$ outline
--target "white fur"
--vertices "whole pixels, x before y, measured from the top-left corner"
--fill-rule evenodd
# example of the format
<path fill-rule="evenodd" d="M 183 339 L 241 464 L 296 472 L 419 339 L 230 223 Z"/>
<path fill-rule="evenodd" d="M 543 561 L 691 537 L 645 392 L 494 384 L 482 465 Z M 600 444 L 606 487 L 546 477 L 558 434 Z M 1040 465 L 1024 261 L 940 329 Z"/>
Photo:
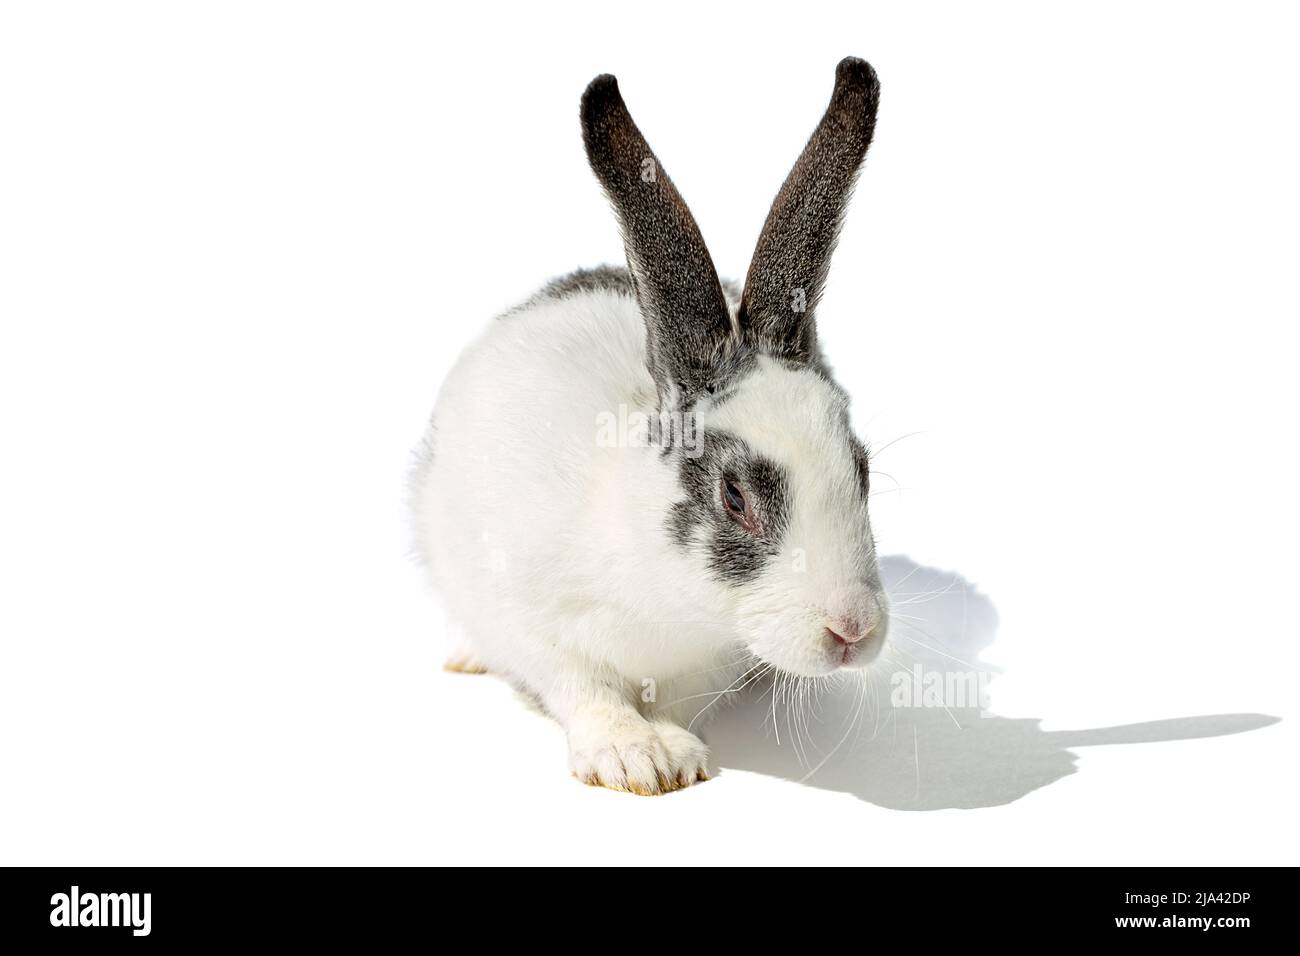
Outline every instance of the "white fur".
<path fill-rule="evenodd" d="M 709 570 L 701 539 L 686 552 L 667 531 L 669 508 L 683 497 L 674 460 L 643 444 L 603 447 L 597 438 L 599 416 L 628 409 L 654 415 L 656 394 L 645 364 L 645 326 L 634 299 L 603 290 L 536 302 L 494 321 L 486 334 L 467 350 L 443 384 L 412 490 L 418 548 L 450 610 L 465 628 L 473 659 L 529 689 L 567 729 L 572 770 L 585 781 L 641 792 L 659 792 L 703 778 L 707 751 L 684 725 L 728 688 L 741 686 L 757 659 L 794 674 L 823 675 L 839 667 L 841 651 L 824 627 L 849 615 L 876 622 L 875 634 L 862 642 L 859 667 L 878 652 L 886 629 L 866 506 L 844 507 L 857 474 L 842 429 L 842 394 L 814 371 L 789 369 L 766 357 L 717 408 L 706 401 L 697 411 L 702 428 L 724 427 L 787 470 L 794 505 L 783 551 L 750 585 L 720 583 Z"/>

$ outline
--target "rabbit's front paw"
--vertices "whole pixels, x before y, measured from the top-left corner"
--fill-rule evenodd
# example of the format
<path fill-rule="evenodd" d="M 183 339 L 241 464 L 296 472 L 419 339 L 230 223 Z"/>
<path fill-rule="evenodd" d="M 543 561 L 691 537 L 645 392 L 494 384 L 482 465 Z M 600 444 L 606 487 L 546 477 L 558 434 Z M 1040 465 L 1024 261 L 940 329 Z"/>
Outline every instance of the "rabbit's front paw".
<path fill-rule="evenodd" d="M 699 780 L 707 780 L 707 748 L 699 738 L 680 727 L 666 722 L 651 723 L 639 718 L 589 727 L 578 726 L 570 730 L 570 764 L 575 775 L 587 784 L 644 795 L 660 794 L 683 788 Z"/>

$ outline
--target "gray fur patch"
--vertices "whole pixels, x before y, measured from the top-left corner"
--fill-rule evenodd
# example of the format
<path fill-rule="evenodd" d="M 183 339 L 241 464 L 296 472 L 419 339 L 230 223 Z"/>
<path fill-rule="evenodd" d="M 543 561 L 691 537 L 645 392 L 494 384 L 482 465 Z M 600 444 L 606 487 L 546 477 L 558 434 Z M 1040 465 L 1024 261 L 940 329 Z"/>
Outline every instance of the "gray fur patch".
<path fill-rule="evenodd" d="M 880 90 L 875 72 L 865 61 L 848 56 L 838 64 L 834 90 L 828 108 L 775 199 L 759 239 L 746 280 L 738 319 L 745 336 L 769 354 L 801 362 L 820 361 L 815 334 L 815 311 L 822 294 L 832 254 L 859 169 L 873 137 Z"/>
<path fill-rule="evenodd" d="M 647 328 L 647 364 L 664 406 L 681 408 L 703 391 L 734 342 L 731 315 L 713 263 L 692 214 L 628 112 L 613 76 L 603 74 L 592 81 L 582 97 L 580 117 L 588 160 L 616 212 L 620 224 L 632 282 Z"/>
<path fill-rule="evenodd" d="M 752 452 L 743 440 L 722 430 L 707 433 L 702 454 L 693 459 L 683 455 L 678 459 L 679 481 L 685 497 L 671 507 L 667 524 L 672 539 L 685 550 L 702 540 L 711 572 L 722 582 L 738 586 L 753 580 L 768 562 L 779 554 L 792 506 L 787 478 L 781 466 Z M 721 480 L 725 477 L 737 483 L 744 491 L 762 527 L 759 534 L 748 533 L 721 505 Z"/>
<path fill-rule="evenodd" d="M 869 455 L 867 450 L 860 440 L 850 432 L 850 446 L 857 472 L 860 493 L 864 502 L 869 498 L 870 488 L 870 478 Z"/>
<path fill-rule="evenodd" d="M 602 265 L 594 268 L 583 268 L 551 280 L 526 300 L 502 313 L 499 318 L 507 318 L 544 302 L 559 301 L 578 295 L 604 291 L 635 298 L 635 294 L 629 273 L 625 267 Z"/>
<path fill-rule="evenodd" d="M 535 298 L 542 299 L 561 299 L 582 294 L 604 291 L 634 297 L 635 293 L 630 274 L 625 267 L 604 265 L 589 269 L 579 269 L 569 274 L 552 280 L 538 292 Z"/>

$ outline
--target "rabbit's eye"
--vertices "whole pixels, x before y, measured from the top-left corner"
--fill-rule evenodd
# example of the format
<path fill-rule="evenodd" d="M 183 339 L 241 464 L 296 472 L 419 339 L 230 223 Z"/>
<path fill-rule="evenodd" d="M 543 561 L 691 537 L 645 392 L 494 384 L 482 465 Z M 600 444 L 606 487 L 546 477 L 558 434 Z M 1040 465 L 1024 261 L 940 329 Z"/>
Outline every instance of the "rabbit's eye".
<path fill-rule="evenodd" d="M 758 529 L 757 521 L 744 493 L 734 482 L 724 476 L 721 482 L 721 497 L 724 508 L 729 513 L 750 533 L 756 533 Z"/>
<path fill-rule="evenodd" d="M 724 503 L 729 510 L 740 515 L 744 513 L 746 504 L 743 492 L 733 483 L 729 480 L 724 478 L 722 484 L 723 497 Z"/>

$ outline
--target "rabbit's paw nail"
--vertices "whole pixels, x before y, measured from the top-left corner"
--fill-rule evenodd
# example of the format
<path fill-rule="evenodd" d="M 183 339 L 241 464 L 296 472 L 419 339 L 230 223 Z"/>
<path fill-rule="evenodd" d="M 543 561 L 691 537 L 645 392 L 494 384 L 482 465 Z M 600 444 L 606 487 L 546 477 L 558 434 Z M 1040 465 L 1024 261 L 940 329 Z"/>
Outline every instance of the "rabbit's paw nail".
<path fill-rule="evenodd" d="M 705 744 L 692 733 L 672 723 L 662 722 L 653 725 L 672 758 L 674 779 L 678 788 L 688 786 L 695 782 L 708 780 L 708 750 Z"/>
<path fill-rule="evenodd" d="M 471 651 L 465 648 L 459 648 L 448 657 L 443 666 L 444 671 L 465 674 L 482 674 L 487 673 L 487 668 L 481 663 L 477 659 Z"/>
<path fill-rule="evenodd" d="M 645 795 L 656 795 L 683 788 L 699 780 L 707 779 L 707 748 L 698 738 L 681 728 L 668 724 L 627 726 L 601 735 L 571 734 L 570 761 L 574 774 L 586 784 Z"/>

